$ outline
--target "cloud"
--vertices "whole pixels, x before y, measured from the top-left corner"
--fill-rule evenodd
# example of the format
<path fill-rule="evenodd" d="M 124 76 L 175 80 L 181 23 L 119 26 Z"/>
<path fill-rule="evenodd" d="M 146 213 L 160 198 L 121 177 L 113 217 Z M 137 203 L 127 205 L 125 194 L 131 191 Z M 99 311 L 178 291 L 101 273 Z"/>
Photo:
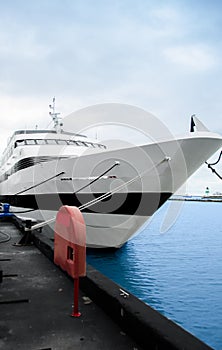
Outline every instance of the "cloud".
<path fill-rule="evenodd" d="M 219 1 L 214 7 L 208 0 L 201 3 L 182 0 L 151 1 L 115 0 L 111 2 L 98 0 L 93 1 L 51 0 L 41 0 L 37 2 L 21 0 L 0 1 L 0 94 L 2 125 L 5 132 L 12 128 L 35 127 L 35 123 L 46 127 L 49 121 L 48 108 L 51 97 L 56 96 L 59 111 L 64 116 L 80 108 L 98 103 L 113 102 L 126 103 L 144 108 L 163 120 L 172 131 L 180 132 L 189 128 L 188 116 L 194 113 L 210 128 L 221 132 L 221 75 L 220 58 L 222 50 L 220 36 L 221 28 L 220 7 Z"/>
<path fill-rule="evenodd" d="M 30 29 L 28 32 L 21 26 L 13 26 L 13 24 L 8 32 L 2 30 L 0 33 L 0 52 L 1 60 L 8 58 L 12 55 L 18 59 L 32 60 L 37 61 L 41 58 L 41 60 L 46 59 L 50 53 L 49 46 L 42 43 L 39 43 L 35 37 L 35 32 Z M 19 36 L 16 38 L 14 33 L 19 33 Z"/>
<path fill-rule="evenodd" d="M 189 69 L 199 71 L 203 71 L 208 70 L 213 68 L 217 65 L 217 61 L 212 49 L 206 46 L 202 45 L 194 44 L 189 45 L 185 45 L 170 47 L 164 50 L 164 54 L 167 59 L 172 63 L 183 67 Z"/>

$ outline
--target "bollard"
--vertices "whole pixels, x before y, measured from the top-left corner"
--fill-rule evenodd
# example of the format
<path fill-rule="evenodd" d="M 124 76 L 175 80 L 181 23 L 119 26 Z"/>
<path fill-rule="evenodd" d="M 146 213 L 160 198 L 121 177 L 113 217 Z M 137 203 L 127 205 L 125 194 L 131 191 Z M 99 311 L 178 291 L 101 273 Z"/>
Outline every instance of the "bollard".
<path fill-rule="evenodd" d="M 79 277 L 86 275 L 86 228 L 84 220 L 82 215 L 80 211 L 77 207 L 66 206 L 62 206 L 59 210 L 57 214 L 55 225 L 54 240 L 54 263 L 59 266 L 71 276 L 74 280 L 74 305 L 73 310 L 71 316 L 75 317 L 79 317 L 81 315 L 78 309 L 79 281 Z"/>
<path fill-rule="evenodd" d="M 0 218 L 10 217 L 14 216 L 14 214 L 10 212 L 10 204 L 6 203 L 2 203 L 1 208 L 2 206 L 2 211 L 0 213 Z"/>
<path fill-rule="evenodd" d="M 5 213 L 9 213 L 10 205 L 11 204 L 5 203 L 2 205 L 3 211 Z"/>

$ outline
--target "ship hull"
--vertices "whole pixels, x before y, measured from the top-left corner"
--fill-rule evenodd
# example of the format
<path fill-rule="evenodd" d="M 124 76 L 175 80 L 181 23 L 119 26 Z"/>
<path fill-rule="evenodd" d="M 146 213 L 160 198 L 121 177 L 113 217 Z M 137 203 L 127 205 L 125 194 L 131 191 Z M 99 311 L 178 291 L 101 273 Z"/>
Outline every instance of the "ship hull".
<path fill-rule="evenodd" d="M 70 205 L 79 207 L 83 214 L 87 229 L 87 246 L 94 248 L 119 248 L 133 236 L 137 231 L 158 209 L 221 145 L 221 139 L 213 134 L 187 137 L 176 140 L 165 141 L 137 147 L 126 147 L 122 149 L 115 149 L 94 154 L 86 152 L 80 156 L 62 157 L 37 163 L 24 160 L 18 171 L 15 165 L 7 177 L 0 184 L 0 201 L 9 203 L 17 207 L 32 208 L 36 211 L 24 215 L 44 221 L 55 216 L 59 208 L 63 205 Z"/>

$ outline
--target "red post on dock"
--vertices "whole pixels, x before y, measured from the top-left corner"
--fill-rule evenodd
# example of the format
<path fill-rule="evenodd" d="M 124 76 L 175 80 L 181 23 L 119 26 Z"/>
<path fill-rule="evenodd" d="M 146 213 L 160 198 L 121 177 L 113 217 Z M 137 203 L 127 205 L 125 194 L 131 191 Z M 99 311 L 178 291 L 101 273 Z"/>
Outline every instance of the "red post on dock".
<path fill-rule="evenodd" d="M 54 239 L 54 263 L 58 265 L 70 275 L 74 280 L 74 305 L 73 310 L 71 316 L 75 317 L 79 317 L 81 314 L 78 309 L 79 289 L 79 277 L 86 275 L 86 228 L 84 220 L 81 211 L 76 207 L 66 206 L 62 206 L 59 210 L 57 214 L 55 226 Z"/>
<path fill-rule="evenodd" d="M 78 307 L 79 293 L 79 277 L 75 278 L 74 279 L 74 304 L 71 316 L 74 317 L 79 317 L 81 316 L 81 312 L 80 314 Z"/>

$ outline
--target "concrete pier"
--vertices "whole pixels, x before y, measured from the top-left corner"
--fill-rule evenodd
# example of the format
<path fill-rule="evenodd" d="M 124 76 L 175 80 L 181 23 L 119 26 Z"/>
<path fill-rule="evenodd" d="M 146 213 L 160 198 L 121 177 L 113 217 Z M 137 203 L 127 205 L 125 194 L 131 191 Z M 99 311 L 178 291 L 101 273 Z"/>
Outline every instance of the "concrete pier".
<path fill-rule="evenodd" d="M 0 308 L 1 312 L 0 327 L 0 349 L 8 350 L 15 349 L 29 349 L 38 350 L 43 349 L 134 349 L 148 349 L 209 350 L 210 347 L 126 291 L 90 266 L 87 266 L 87 276 L 80 279 L 80 298 L 79 305 L 82 316 L 78 318 L 70 317 L 73 299 L 73 283 L 72 279 L 52 263 L 53 257 L 53 238 L 39 232 L 34 232 L 31 238 L 34 244 L 23 246 L 12 246 L 21 239 L 21 234 L 12 222 L 0 222 L 0 231 L 10 235 L 10 240 L 0 244 L 0 268 L 2 279 L 0 286 Z"/>

